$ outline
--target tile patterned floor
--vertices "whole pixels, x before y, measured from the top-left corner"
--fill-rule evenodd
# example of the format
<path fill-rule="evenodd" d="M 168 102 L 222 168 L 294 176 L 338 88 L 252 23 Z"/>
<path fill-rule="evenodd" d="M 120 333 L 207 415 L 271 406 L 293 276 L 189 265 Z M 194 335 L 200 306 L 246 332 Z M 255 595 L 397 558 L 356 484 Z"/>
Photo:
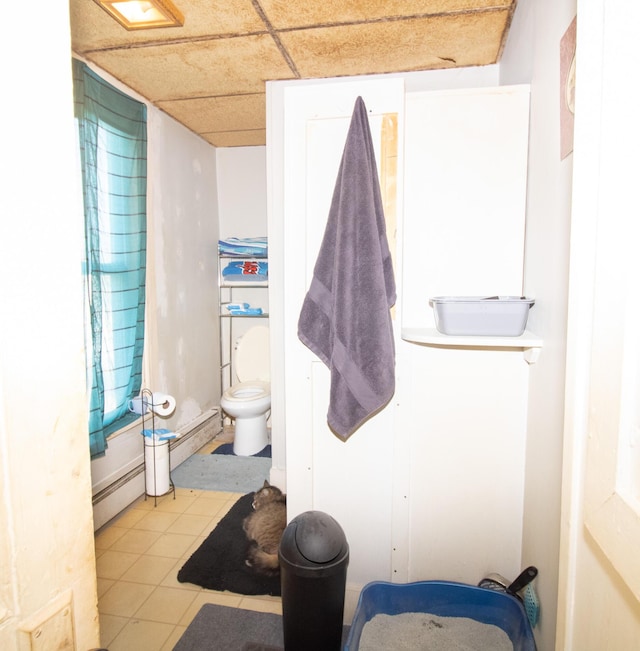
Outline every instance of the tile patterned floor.
<path fill-rule="evenodd" d="M 177 488 L 175 497 L 168 495 L 158 498 L 155 506 L 153 498 L 140 498 L 130 507 L 96 533 L 95 541 L 101 635 L 101 645 L 111 651 L 170 651 L 204 603 L 210 603 L 281 614 L 281 598 L 267 596 L 253 597 L 227 592 L 217 592 L 177 582 L 177 573 L 184 563 L 200 545 L 241 494 Z M 202 449 L 200 453 L 210 453 L 210 449 Z"/>

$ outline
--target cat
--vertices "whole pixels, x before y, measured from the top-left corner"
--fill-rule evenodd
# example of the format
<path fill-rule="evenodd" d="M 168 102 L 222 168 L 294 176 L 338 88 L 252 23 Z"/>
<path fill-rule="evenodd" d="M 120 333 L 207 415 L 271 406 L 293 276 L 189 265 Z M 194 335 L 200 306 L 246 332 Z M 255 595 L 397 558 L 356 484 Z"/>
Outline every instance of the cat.
<path fill-rule="evenodd" d="M 268 576 L 277 576 L 280 571 L 278 552 L 280 541 L 286 525 L 286 495 L 278 488 L 265 481 L 263 487 L 255 493 L 252 504 L 253 512 L 244 519 L 243 528 L 250 543 L 245 563 L 258 573 Z"/>

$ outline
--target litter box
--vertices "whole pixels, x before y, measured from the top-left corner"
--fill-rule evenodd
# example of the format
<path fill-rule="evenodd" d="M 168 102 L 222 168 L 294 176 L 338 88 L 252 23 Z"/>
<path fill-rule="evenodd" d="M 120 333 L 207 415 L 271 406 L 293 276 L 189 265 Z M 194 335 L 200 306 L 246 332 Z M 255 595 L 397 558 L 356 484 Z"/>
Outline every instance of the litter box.
<path fill-rule="evenodd" d="M 366 584 L 360 595 L 344 651 L 357 651 L 365 624 L 379 614 L 396 615 L 409 612 L 428 613 L 443 617 L 464 617 L 472 619 L 483 624 L 495 625 L 504 631 L 513 645 L 515 651 L 537 651 L 532 630 L 522 603 L 515 597 L 506 593 L 455 582 L 435 581 L 426 581 L 404 584 L 377 581 Z"/>
<path fill-rule="evenodd" d="M 519 336 L 523 334 L 527 322 L 529 311 L 535 300 L 524 297 L 508 296 L 490 296 L 484 297 L 462 296 L 441 296 L 430 299 L 434 309 L 436 327 L 439 332 L 448 335 L 473 336 Z"/>

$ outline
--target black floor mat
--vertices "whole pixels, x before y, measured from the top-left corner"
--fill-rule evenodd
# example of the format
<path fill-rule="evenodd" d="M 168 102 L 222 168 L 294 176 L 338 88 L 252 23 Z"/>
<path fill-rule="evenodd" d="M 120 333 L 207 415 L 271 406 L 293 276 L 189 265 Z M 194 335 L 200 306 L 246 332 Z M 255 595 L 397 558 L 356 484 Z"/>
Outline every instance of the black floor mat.
<path fill-rule="evenodd" d="M 178 581 L 192 583 L 211 590 L 226 591 L 247 595 L 281 595 L 280 577 L 267 577 L 259 574 L 245 564 L 249 543 L 242 527 L 243 519 L 252 512 L 252 502 L 254 493 L 248 493 L 239 499 L 202 544 L 178 572 Z"/>

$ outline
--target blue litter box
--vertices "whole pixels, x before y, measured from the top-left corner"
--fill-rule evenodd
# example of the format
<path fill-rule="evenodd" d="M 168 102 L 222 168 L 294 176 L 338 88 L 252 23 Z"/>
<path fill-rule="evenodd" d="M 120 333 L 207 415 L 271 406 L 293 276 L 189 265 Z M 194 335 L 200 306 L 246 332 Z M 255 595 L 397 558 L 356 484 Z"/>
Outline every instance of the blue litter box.
<path fill-rule="evenodd" d="M 361 592 L 344 651 L 357 651 L 365 624 L 377 614 L 396 615 L 411 612 L 422 612 L 447 617 L 466 617 L 481 623 L 498 626 L 507 634 L 514 647 L 514 651 L 537 651 L 532 630 L 521 602 L 509 594 L 460 583 L 439 581 L 426 581 L 404 584 L 376 581 L 366 585 Z"/>

